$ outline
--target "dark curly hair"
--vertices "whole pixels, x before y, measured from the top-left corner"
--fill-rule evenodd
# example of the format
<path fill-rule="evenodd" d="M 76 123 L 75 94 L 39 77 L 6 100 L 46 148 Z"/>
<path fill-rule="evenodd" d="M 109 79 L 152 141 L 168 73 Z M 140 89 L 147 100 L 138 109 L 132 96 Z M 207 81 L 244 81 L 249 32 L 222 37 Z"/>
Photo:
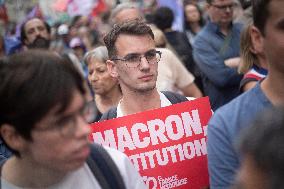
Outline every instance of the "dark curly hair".
<path fill-rule="evenodd" d="M 120 34 L 135 35 L 147 35 L 151 36 L 152 39 L 154 39 L 154 35 L 151 29 L 146 23 L 147 22 L 142 21 L 139 19 L 134 19 L 136 20 L 131 20 L 120 23 L 114 25 L 110 32 L 104 37 L 104 41 L 108 51 L 109 58 L 114 58 L 112 57 L 116 56 L 117 51 L 115 45 L 115 43 Z"/>

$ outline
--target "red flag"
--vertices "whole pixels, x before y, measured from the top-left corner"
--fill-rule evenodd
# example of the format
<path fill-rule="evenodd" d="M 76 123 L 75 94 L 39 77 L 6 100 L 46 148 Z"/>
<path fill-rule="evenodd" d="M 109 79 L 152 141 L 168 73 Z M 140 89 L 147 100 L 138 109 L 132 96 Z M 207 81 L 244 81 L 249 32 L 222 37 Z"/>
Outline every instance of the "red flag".
<path fill-rule="evenodd" d="M 0 20 L 2 20 L 6 23 L 7 23 L 9 19 L 8 16 L 7 11 L 5 5 L 6 4 L 2 4 L 1 6 L 0 4 Z"/>
<path fill-rule="evenodd" d="M 97 0 L 98 2 L 97 1 L 97 6 L 95 7 L 94 8 L 92 12 L 92 16 L 95 16 L 105 11 L 106 11 L 107 7 L 104 0 Z"/>
<path fill-rule="evenodd" d="M 56 11 L 63 12 L 67 10 L 67 5 L 68 7 L 69 0 L 59 0 L 55 1 L 55 2 L 52 6 L 52 8 Z"/>

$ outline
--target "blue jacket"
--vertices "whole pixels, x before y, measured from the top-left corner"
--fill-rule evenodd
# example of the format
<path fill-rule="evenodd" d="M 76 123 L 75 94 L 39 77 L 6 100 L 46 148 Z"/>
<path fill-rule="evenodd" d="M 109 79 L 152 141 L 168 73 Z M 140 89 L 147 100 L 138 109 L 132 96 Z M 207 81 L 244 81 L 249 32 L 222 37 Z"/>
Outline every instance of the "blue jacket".
<path fill-rule="evenodd" d="M 202 73 L 203 80 L 203 84 L 205 95 L 208 95 L 210 99 L 212 109 L 215 110 L 219 107 L 225 104 L 234 98 L 239 94 L 239 85 L 243 75 L 239 75 L 236 68 L 231 68 L 225 65 L 224 60 L 231 58 L 239 57 L 240 45 L 240 36 L 242 25 L 240 24 L 232 24 L 231 31 L 227 36 L 223 35 L 217 25 L 209 21 L 204 27 L 198 34 L 195 39 L 193 46 L 193 53 L 194 59 L 196 63 L 200 69 Z"/>

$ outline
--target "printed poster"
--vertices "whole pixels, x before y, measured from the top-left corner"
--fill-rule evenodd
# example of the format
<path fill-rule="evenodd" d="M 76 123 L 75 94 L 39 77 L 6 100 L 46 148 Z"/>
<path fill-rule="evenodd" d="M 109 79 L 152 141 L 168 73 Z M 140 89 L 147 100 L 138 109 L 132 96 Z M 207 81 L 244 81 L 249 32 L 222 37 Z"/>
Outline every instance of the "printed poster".
<path fill-rule="evenodd" d="M 89 138 L 94 142 L 117 149 L 126 154 L 140 173 L 149 188 L 158 189 L 167 189 L 171 188 L 186 189 L 190 188 L 195 189 L 204 188 L 209 186 L 209 180 L 207 164 L 207 151 L 206 147 L 207 125 L 212 113 L 208 97 L 203 97 L 194 100 L 176 104 L 170 106 L 122 117 L 100 122 L 92 124 L 92 132 Z"/>

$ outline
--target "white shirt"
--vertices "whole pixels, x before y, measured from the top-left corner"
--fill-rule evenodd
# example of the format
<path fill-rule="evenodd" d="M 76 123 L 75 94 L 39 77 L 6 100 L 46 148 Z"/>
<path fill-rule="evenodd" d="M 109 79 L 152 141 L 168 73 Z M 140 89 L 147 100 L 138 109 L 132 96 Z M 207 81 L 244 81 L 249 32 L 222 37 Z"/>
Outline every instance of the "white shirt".
<path fill-rule="evenodd" d="M 157 48 L 158 51 L 162 52 L 161 58 L 158 64 L 158 73 L 156 85 L 158 91 L 169 91 L 181 93 L 180 89 L 185 87 L 193 83 L 195 78 L 194 77 L 187 69 L 174 53 L 168 49 L 164 48 Z"/>
<path fill-rule="evenodd" d="M 163 93 L 159 92 L 158 92 L 160 96 L 161 106 L 159 107 L 164 107 L 172 105 L 172 104 Z M 122 117 L 126 114 L 123 114 L 121 106 L 121 101 L 120 101 L 117 107 L 117 117 Z M 186 97 L 189 101 L 195 99 L 194 97 Z"/>
<path fill-rule="evenodd" d="M 91 171 L 88 165 L 85 163 L 82 167 L 77 170 L 70 173 L 65 176 L 60 183 L 47 187 L 45 189 L 80 189 L 78 188 L 85 189 L 101 189 L 101 188 L 98 182 Z M 119 151 L 108 147 L 104 147 L 111 157 L 117 166 L 123 179 L 127 189 L 145 189 L 147 188 L 140 175 L 126 155 Z M 19 187 L 12 184 L 2 178 L 1 179 L 1 189 L 24 189 L 23 187 Z M 43 189 L 43 187 L 40 188 Z"/>

